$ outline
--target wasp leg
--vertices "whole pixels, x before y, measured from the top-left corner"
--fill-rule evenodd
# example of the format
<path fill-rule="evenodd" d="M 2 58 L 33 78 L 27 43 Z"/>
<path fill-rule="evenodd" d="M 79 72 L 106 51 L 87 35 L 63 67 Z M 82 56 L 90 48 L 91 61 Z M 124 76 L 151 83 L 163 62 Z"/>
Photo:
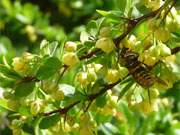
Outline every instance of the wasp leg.
<path fill-rule="evenodd" d="M 151 98 L 150 93 L 150 89 L 148 87 L 148 98 L 150 106 L 151 106 Z"/>

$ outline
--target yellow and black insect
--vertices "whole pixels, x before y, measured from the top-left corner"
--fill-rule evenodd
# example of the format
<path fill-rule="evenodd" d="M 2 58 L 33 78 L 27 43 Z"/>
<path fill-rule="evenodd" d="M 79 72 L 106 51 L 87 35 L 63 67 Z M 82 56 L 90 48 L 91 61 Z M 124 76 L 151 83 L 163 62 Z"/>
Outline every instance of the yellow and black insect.
<path fill-rule="evenodd" d="M 159 78 L 151 73 L 150 68 L 149 70 L 148 66 L 143 63 L 139 61 L 138 60 L 139 54 L 130 50 L 130 49 L 123 47 L 120 53 L 120 55 L 123 61 L 125 67 L 128 68 L 130 76 L 131 74 L 132 76 L 138 84 L 144 88 L 148 88 L 154 84 L 155 82 L 159 82 L 164 84 L 164 82 Z"/>

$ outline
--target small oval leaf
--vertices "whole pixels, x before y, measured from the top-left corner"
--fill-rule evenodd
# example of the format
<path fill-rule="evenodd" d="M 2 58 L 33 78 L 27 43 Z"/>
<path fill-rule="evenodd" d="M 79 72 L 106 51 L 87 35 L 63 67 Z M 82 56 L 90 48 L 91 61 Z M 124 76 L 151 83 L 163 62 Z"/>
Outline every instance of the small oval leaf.
<path fill-rule="evenodd" d="M 46 57 L 42 64 L 38 70 L 36 75 L 39 80 L 47 79 L 56 73 L 59 68 L 61 64 L 61 63 L 58 58 L 54 57 L 48 57 L 47 59 Z"/>
<path fill-rule="evenodd" d="M 40 128 L 42 129 L 46 129 L 50 127 L 55 125 L 60 119 L 60 118 L 59 114 L 53 114 L 55 115 L 48 116 L 42 119 L 39 125 Z"/>
<path fill-rule="evenodd" d="M 15 90 L 15 96 L 20 97 L 24 97 L 29 95 L 33 90 L 35 86 L 35 82 L 33 81 L 29 81 L 31 82 L 21 82 L 16 85 Z"/>

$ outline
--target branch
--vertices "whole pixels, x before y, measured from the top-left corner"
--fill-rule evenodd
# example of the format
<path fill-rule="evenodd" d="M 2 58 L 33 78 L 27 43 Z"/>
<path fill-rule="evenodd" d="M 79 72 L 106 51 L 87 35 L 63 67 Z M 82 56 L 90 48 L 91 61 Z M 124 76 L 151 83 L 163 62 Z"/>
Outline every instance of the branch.
<path fill-rule="evenodd" d="M 136 25 L 145 20 L 149 18 L 152 18 L 156 16 L 159 12 L 160 11 L 161 11 L 164 6 L 163 4 L 159 9 L 156 10 L 144 15 L 140 17 L 129 21 L 128 27 L 126 31 L 118 37 L 115 39 L 114 40 L 114 44 L 115 42 L 117 49 L 119 45 L 119 44 L 128 34 L 132 32 L 132 31 L 135 27 Z"/>
<path fill-rule="evenodd" d="M 47 113 L 43 113 L 43 116 L 47 116 L 51 115 L 55 113 L 65 114 L 72 108 L 76 105 L 80 103 L 80 99 L 79 101 L 77 101 L 64 108 L 61 108 Z"/>
<path fill-rule="evenodd" d="M 86 100 L 88 101 L 92 101 L 91 102 L 99 96 L 103 94 L 108 90 L 111 89 L 116 85 L 122 81 L 123 80 L 118 80 L 118 81 L 112 84 L 106 85 L 97 93 L 95 94 L 91 94 L 88 96 Z M 49 116 L 55 113 L 65 114 L 72 108 L 76 105 L 80 103 L 82 101 L 80 100 L 77 101 L 64 108 L 62 108 L 52 111 L 45 113 L 42 114 L 42 116 Z"/>
<path fill-rule="evenodd" d="M 87 100 L 92 101 L 95 99 L 99 96 L 104 94 L 107 90 L 112 89 L 115 85 L 119 84 L 122 80 L 121 79 L 116 82 L 108 85 L 103 86 L 105 87 L 101 89 L 98 93 L 92 94 L 88 96 Z"/>
<path fill-rule="evenodd" d="M 162 20 L 164 20 L 168 14 L 175 5 L 177 2 L 177 0 L 173 0 L 173 3 L 172 4 L 165 13 L 165 15 L 164 15 Z"/>
<path fill-rule="evenodd" d="M 100 49 L 97 49 L 87 54 L 80 57 L 79 59 L 82 60 L 89 58 L 90 58 L 99 52 L 100 52 Z"/>
<path fill-rule="evenodd" d="M 57 83 L 59 83 L 64 74 L 68 68 L 70 66 L 65 65 L 61 66 L 63 67 L 62 71 L 57 81 Z"/>
<path fill-rule="evenodd" d="M 180 47 L 176 47 L 172 49 L 171 50 L 171 54 L 175 54 L 179 52 L 180 51 Z"/>

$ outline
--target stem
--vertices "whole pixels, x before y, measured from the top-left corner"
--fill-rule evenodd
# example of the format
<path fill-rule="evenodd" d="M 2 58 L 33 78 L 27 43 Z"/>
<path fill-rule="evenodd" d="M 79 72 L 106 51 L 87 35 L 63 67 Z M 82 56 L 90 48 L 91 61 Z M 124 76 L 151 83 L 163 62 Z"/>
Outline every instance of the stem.
<path fill-rule="evenodd" d="M 47 116 L 51 115 L 55 113 L 65 114 L 72 108 L 76 105 L 80 103 L 80 99 L 79 101 L 77 101 L 62 109 L 62 108 L 56 110 L 46 113 L 43 114 L 43 116 Z"/>
<path fill-rule="evenodd" d="M 63 69 L 57 81 L 57 85 L 59 83 L 64 74 L 68 68 L 70 66 L 64 65 L 63 64 Z"/>
<path fill-rule="evenodd" d="M 91 57 L 101 51 L 99 50 L 101 49 L 97 49 L 87 54 L 80 57 L 79 59 L 82 60 L 89 58 L 91 58 Z"/>
<path fill-rule="evenodd" d="M 111 89 L 116 85 L 122 81 L 123 80 L 118 80 L 118 81 L 112 84 L 106 85 L 100 90 L 101 91 L 95 94 L 88 95 L 86 100 L 91 102 L 98 97 L 103 94 L 108 90 Z M 77 101 L 64 108 L 61 108 L 50 112 L 44 113 L 43 112 L 42 116 L 49 116 L 55 113 L 65 114 L 72 108 L 76 105 L 80 103 L 82 101 L 80 100 Z"/>
<path fill-rule="evenodd" d="M 180 51 L 180 47 L 176 47 L 172 49 L 171 48 L 171 53 L 174 54 L 178 53 Z"/>
<path fill-rule="evenodd" d="M 173 3 L 168 9 L 165 13 L 165 15 L 164 15 L 162 20 L 165 20 L 166 17 L 171 10 L 175 5 L 177 1 L 178 0 L 173 0 Z"/>

